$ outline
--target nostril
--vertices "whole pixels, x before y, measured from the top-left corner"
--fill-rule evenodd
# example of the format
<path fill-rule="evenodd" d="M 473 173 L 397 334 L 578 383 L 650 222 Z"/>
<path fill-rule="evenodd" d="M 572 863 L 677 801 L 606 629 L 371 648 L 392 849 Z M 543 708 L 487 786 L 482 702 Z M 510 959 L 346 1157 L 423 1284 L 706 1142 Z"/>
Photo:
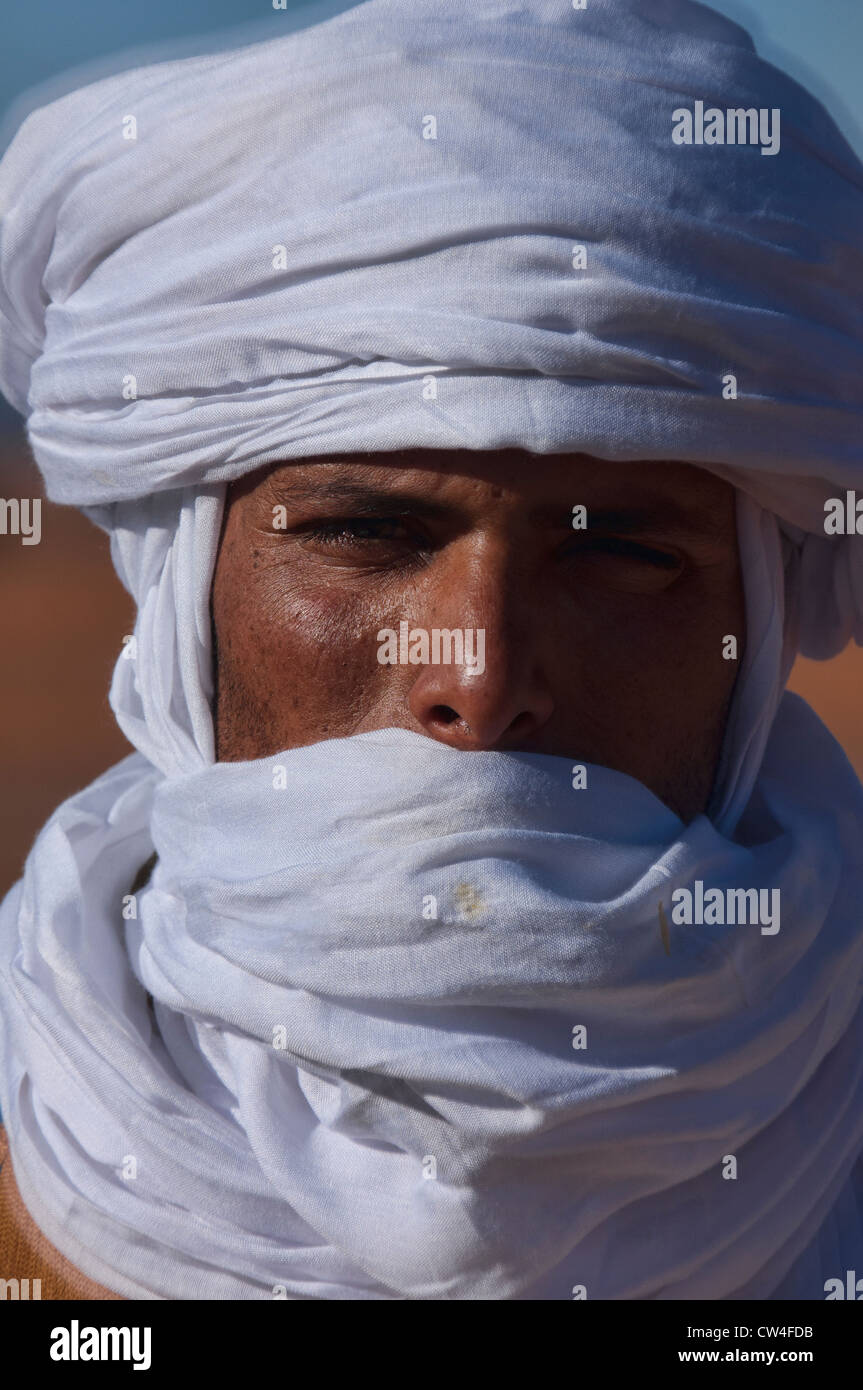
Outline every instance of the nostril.
<path fill-rule="evenodd" d="M 446 705 L 435 705 L 430 712 L 432 718 L 436 722 L 442 724 L 449 725 L 459 719 L 458 713 L 453 708 Z"/>

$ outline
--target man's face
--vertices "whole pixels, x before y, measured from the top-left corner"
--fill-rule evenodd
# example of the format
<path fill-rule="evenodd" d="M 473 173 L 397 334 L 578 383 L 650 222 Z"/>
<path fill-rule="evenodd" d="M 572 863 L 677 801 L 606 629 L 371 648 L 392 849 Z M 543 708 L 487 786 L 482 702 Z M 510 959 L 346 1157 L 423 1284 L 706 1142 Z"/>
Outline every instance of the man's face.
<path fill-rule="evenodd" d="M 706 808 L 739 661 L 723 659 L 723 637 L 733 633 L 742 659 L 745 621 L 732 487 L 702 470 L 681 464 L 609 463 L 575 455 L 539 456 L 513 451 L 421 451 L 322 459 L 270 466 L 231 487 L 211 597 L 217 660 L 216 736 L 219 761 L 257 759 L 293 747 L 389 727 L 407 728 L 457 748 L 530 751 L 608 766 L 640 780 L 686 821 Z M 484 664 L 381 664 L 379 631 L 484 629 Z M 574 507 L 587 510 L 587 528 L 573 529 Z"/>

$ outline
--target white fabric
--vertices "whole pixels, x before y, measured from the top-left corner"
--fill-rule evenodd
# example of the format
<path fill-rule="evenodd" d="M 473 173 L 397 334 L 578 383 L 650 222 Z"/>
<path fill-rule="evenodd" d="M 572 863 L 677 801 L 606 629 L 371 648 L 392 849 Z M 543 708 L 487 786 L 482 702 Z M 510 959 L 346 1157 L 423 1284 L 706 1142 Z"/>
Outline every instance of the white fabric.
<path fill-rule="evenodd" d="M 22 1194 L 42 1229 L 85 1273 L 132 1297 L 268 1297 L 282 1284 L 291 1298 L 568 1298 L 577 1283 L 593 1298 L 770 1298 L 790 1278 L 812 1299 L 863 1254 L 863 1229 L 852 1171 L 863 1144 L 863 938 L 859 926 L 863 794 L 840 750 L 802 701 L 787 695 L 772 735 L 744 845 L 728 842 L 701 816 L 686 828 L 643 787 L 618 773 L 589 767 L 587 791 L 573 792 L 568 760 L 530 754 L 460 753 L 409 731 L 389 730 L 160 780 L 137 753 L 56 813 L 0 917 L 4 1029 L 3 1107 Z M 754 925 L 670 927 L 670 955 L 662 945 L 657 904 L 698 877 L 710 884 L 779 888 L 782 927 L 771 937 Z M 152 836 L 160 860 L 122 939 L 119 904 Z M 587 1026 L 587 1050 L 572 1051 L 573 1027 Z M 720 1176 L 727 1154 L 738 1159 L 737 1181 Z M 425 895 L 437 897 L 438 920 L 423 919 Z M 156 998 L 156 1024 L 148 1017 L 143 986 Z M 273 786 L 278 765 L 287 769 L 287 788 Z M 132 1156 L 137 1176 L 119 1176 Z"/>

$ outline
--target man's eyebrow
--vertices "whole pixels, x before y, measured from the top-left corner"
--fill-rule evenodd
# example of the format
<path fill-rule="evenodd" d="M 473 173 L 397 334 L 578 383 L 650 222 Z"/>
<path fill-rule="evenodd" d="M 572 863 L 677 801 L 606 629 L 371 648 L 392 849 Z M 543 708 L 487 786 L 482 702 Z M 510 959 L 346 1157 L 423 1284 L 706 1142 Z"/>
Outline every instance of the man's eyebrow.
<path fill-rule="evenodd" d="M 275 485 L 274 490 L 280 501 L 291 507 L 326 504 L 347 505 L 359 515 L 375 515 L 382 512 L 392 513 L 400 511 L 441 518 L 452 515 L 454 508 L 450 505 L 434 502 L 413 493 L 374 489 L 365 484 L 346 481 L 321 482 L 305 484 L 288 479 Z"/>
<path fill-rule="evenodd" d="M 580 534 L 596 529 L 620 534 L 697 535 L 707 532 L 714 535 L 726 534 L 730 520 L 716 514 L 716 510 L 700 505 L 687 506 L 667 497 L 647 505 L 595 506 L 585 503 L 587 525 Z M 557 508 L 542 507 L 531 513 L 531 519 L 535 524 L 551 528 L 560 526 L 560 513 Z"/>
<path fill-rule="evenodd" d="M 410 514 L 436 519 L 450 518 L 461 509 L 456 504 L 434 501 L 412 491 L 377 489 L 360 481 L 341 479 L 302 482 L 287 478 L 274 484 L 273 492 L 277 499 L 292 508 L 308 505 L 349 506 L 353 514 L 364 516 Z M 727 529 L 714 510 L 701 503 L 686 505 L 669 496 L 644 504 L 594 506 L 587 502 L 587 531 L 600 529 L 624 534 L 723 533 Z M 563 502 L 532 508 L 528 519 L 538 528 L 564 530 L 571 529 L 573 504 Z"/>

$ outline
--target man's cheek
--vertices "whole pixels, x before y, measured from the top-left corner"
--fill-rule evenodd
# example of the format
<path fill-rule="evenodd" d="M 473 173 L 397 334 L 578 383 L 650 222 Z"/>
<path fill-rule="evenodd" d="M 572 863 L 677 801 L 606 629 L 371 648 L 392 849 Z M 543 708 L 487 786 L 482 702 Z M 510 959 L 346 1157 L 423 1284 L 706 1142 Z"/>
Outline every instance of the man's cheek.
<path fill-rule="evenodd" d="M 312 710 L 315 706 L 329 717 L 356 705 L 359 693 L 378 696 L 392 681 L 392 673 L 377 662 L 379 620 L 359 603 L 345 604 L 307 602 L 299 606 L 296 599 L 273 612 L 272 604 L 265 623 L 256 623 L 250 635 L 261 692 L 272 697 L 273 685 L 277 687 L 279 701 L 284 708 Z"/>
<path fill-rule="evenodd" d="M 352 589 L 343 584 L 314 582 L 291 573 L 277 572 L 267 577 L 253 601 L 264 614 L 267 627 L 281 636 L 290 636 L 303 645 L 320 645 L 335 655 L 351 647 L 367 646 L 373 661 L 376 647 L 375 635 L 384 617 L 393 607 L 392 596 L 386 598 L 372 591 Z"/>

